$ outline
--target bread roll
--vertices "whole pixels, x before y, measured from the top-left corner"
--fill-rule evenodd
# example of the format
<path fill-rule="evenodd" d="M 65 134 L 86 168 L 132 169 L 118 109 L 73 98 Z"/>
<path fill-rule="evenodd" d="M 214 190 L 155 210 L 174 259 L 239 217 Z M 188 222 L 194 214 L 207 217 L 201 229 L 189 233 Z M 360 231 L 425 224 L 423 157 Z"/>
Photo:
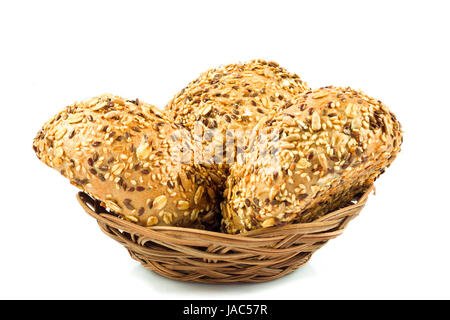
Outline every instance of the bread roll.
<path fill-rule="evenodd" d="M 49 166 L 57 170 L 75 185 L 95 198 L 112 211 L 131 221 L 143 226 L 166 225 L 200 228 L 213 228 L 217 220 L 216 212 L 217 202 L 213 183 L 201 167 L 194 170 L 192 163 L 192 151 L 189 146 L 190 136 L 186 130 L 181 130 L 167 120 L 157 108 L 137 100 L 133 101 L 110 95 L 104 95 L 76 103 L 68 107 L 46 123 L 34 140 L 33 147 L 38 157 Z"/>
<path fill-rule="evenodd" d="M 296 74 L 291 74 L 274 62 L 266 62 L 262 60 L 254 60 L 247 63 L 231 64 L 204 72 L 173 98 L 166 107 L 174 122 L 185 127 L 194 135 L 194 139 L 203 145 L 197 149 L 202 150 L 202 154 L 196 156 L 196 162 L 210 169 L 211 175 L 219 185 L 224 185 L 228 172 L 228 166 L 235 161 L 236 155 L 244 151 L 246 134 L 245 130 L 251 130 L 262 117 L 279 109 L 290 105 L 293 97 L 310 89 Z"/>
<path fill-rule="evenodd" d="M 395 116 L 378 100 L 371 98 L 360 92 L 347 88 L 326 87 L 298 96 L 288 108 L 282 108 L 278 114 L 261 120 L 254 130 L 248 151 L 244 156 L 243 163 L 238 162 L 232 166 L 225 193 L 226 201 L 222 203 L 223 227 L 228 233 L 239 233 L 260 228 L 302 222 L 309 222 L 333 210 L 345 205 L 374 182 L 394 160 L 400 150 L 402 139 L 401 127 Z"/>

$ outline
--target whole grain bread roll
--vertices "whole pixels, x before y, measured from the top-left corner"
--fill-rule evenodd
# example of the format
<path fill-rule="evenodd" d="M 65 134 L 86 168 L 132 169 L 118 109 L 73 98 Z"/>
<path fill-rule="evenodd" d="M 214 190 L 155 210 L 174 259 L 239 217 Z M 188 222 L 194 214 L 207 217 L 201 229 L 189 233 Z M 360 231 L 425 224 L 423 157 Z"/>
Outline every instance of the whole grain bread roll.
<path fill-rule="evenodd" d="M 158 108 L 136 100 L 126 100 L 120 97 L 107 94 L 87 100 L 75 103 L 59 113 L 44 125 L 35 138 L 33 147 L 39 159 L 65 176 L 75 185 L 101 202 L 105 206 L 128 220 L 144 226 L 165 225 L 212 229 L 217 221 L 217 200 L 213 182 L 201 168 L 194 169 L 192 165 L 192 150 L 190 146 L 190 134 L 184 129 L 178 128 L 167 120 Z"/>
<path fill-rule="evenodd" d="M 225 193 L 226 200 L 222 203 L 223 227 L 227 233 L 240 233 L 260 228 L 302 222 L 309 222 L 333 210 L 346 205 L 359 193 L 369 187 L 397 156 L 402 140 L 401 127 L 395 116 L 383 103 L 360 92 L 349 88 L 326 87 L 296 97 L 292 105 L 267 118 L 260 121 L 254 130 L 248 150 L 243 156 L 243 161 L 236 163 L 232 166 Z"/>
<path fill-rule="evenodd" d="M 204 72 L 173 98 L 166 107 L 171 118 L 174 122 L 187 128 L 194 136 L 194 140 L 200 144 L 196 149 L 202 152 L 196 158 L 196 163 L 210 169 L 210 174 L 220 186 L 224 186 L 228 171 L 229 165 L 235 161 L 238 154 L 244 152 L 248 132 L 252 129 L 261 118 L 281 108 L 291 105 L 293 97 L 309 90 L 308 86 L 295 74 L 290 73 L 276 63 L 259 60 L 255 60 L 245 63 L 231 64 Z"/>

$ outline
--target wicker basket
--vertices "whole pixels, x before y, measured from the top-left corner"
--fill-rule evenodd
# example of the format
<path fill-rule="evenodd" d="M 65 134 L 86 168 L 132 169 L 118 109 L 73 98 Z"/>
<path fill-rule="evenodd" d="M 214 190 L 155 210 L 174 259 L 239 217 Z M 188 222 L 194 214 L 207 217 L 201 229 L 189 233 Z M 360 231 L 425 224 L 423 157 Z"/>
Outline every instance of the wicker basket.
<path fill-rule="evenodd" d="M 243 235 L 233 235 L 187 228 L 161 226 L 143 227 L 122 219 L 104 209 L 98 201 L 81 192 L 77 198 L 86 212 L 96 219 L 103 232 L 126 247 L 132 258 L 142 263 L 144 267 L 170 279 L 210 283 L 255 282 L 263 282 L 279 278 L 307 263 L 313 253 L 329 241 L 342 233 L 350 220 L 357 216 L 364 206 L 373 186 L 346 207 L 330 213 L 311 223 L 295 224 L 256 230 Z"/>

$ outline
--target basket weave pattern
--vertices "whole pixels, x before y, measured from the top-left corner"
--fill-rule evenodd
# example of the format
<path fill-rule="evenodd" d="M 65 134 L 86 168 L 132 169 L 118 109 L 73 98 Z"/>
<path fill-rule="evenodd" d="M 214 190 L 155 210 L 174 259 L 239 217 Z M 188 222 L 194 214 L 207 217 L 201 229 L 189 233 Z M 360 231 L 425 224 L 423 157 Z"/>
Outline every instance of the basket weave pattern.
<path fill-rule="evenodd" d="M 253 231 L 243 235 L 233 235 L 187 228 L 161 226 L 143 227 L 120 218 L 104 209 L 98 201 L 81 192 L 77 196 L 81 205 L 88 214 L 95 218 L 103 232 L 126 247 L 132 258 L 142 263 L 144 267 L 170 279 L 210 283 L 255 282 L 263 282 L 279 278 L 293 271 L 308 262 L 312 254 L 330 240 L 342 234 L 349 221 L 358 215 L 364 206 L 372 187 L 346 207 L 327 214 L 314 222 L 267 228 Z"/>

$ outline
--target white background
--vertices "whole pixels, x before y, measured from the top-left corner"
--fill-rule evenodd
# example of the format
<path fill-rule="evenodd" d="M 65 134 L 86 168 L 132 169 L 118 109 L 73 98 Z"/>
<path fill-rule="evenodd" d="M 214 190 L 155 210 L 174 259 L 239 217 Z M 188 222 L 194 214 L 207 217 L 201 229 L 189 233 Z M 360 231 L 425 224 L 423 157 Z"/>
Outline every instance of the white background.
<path fill-rule="evenodd" d="M 450 63 L 448 1 L 271 1 L 78 1 L 2 1 L 0 5 L 1 180 L 0 283 L 0 298 L 63 298 L 230 299 L 393 298 L 450 298 L 449 213 L 450 181 L 448 160 L 450 105 L 449 93 Z M 254 58 L 274 60 L 302 77 L 313 88 L 331 84 L 359 88 L 385 102 L 403 123 L 405 138 L 402 153 L 376 184 L 377 196 L 371 196 L 367 206 L 341 237 L 330 242 L 315 254 L 308 265 L 281 279 L 265 284 L 209 285 L 176 282 L 163 278 L 146 270 L 128 256 L 124 248 L 101 233 L 94 220 L 85 214 L 76 202 L 76 189 L 55 171 L 43 165 L 32 152 L 32 139 L 45 121 L 73 101 L 107 92 L 140 99 L 162 107 L 175 93 L 208 68 Z"/>

